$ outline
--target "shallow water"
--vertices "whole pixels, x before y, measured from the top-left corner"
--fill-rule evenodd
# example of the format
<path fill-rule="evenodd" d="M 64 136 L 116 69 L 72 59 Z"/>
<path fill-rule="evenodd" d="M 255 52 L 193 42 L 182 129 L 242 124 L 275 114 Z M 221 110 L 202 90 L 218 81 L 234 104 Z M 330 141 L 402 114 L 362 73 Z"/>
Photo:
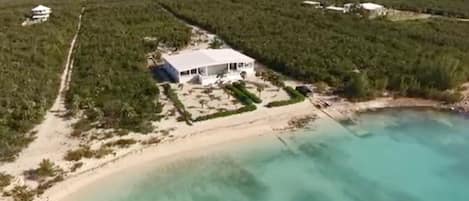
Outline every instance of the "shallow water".
<path fill-rule="evenodd" d="M 459 116 L 431 111 L 392 110 L 361 115 L 359 119 L 361 129 L 369 131 L 371 135 L 364 137 L 357 137 L 345 129 L 320 129 L 320 122 L 315 123 L 312 128 L 294 134 L 281 136 L 286 144 L 274 137 L 262 138 L 258 140 L 224 147 L 210 153 L 182 159 L 160 166 L 154 166 L 145 171 L 137 171 L 127 170 L 110 179 L 97 182 L 85 190 L 77 191 L 81 201 L 248 201 L 465 201 L 469 200 L 469 121 Z"/>

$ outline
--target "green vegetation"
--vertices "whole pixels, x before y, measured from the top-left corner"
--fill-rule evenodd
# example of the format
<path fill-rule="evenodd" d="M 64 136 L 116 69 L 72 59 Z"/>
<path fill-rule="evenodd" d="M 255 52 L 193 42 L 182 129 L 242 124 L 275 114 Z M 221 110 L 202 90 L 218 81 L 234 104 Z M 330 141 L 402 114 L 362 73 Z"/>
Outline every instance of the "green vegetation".
<path fill-rule="evenodd" d="M 247 90 L 244 82 L 235 82 L 234 84 L 233 82 L 233 87 L 237 88 L 239 90 L 250 99 L 254 102 L 257 103 L 262 103 L 262 101 L 259 97 L 252 93 Z"/>
<path fill-rule="evenodd" d="M 43 180 L 48 177 L 51 177 L 58 176 L 56 175 L 63 171 L 51 161 L 48 159 L 43 159 L 39 165 L 39 167 L 35 169 L 29 170 L 24 172 L 26 178 L 30 180 L 36 180 L 34 181 Z"/>
<path fill-rule="evenodd" d="M 105 156 L 113 153 L 112 149 L 108 148 L 107 146 L 103 146 L 96 150 L 92 150 L 90 147 L 86 146 L 85 146 L 77 149 L 68 151 L 64 158 L 65 160 L 70 161 L 78 161 L 82 159 L 83 158 L 101 158 Z"/>
<path fill-rule="evenodd" d="M 121 139 L 111 142 L 106 143 L 105 146 L 111 147 L 116 146 L 120 148 L 126 148 L 132 145 L 137 143 L 137 141 L 133 139 Z"/>
<path fill-rule="evenodd" d="M 151 52 L 160 44 L 171 47 L 180 48 L 186 45 L 190 40 L 190 29 L 172 17 L 163 12 L 156 3 L 148 0 L 136 1 L 90 0 L 87 4 L 87 10 L 83 18 L 83 25 L 75 60 L 75 64 L 70 89 L 67 95 L 67 105 L 70 110 L 75 112 L 83 110 L 88 121 L 93 123 L 98 122 L 98 127 L 105 128 L 120 128 L 143 133 L 152 131 L 151 121 L 159 120 L 162 105 L 158 103 L 159 90 L 149 71 L 146 67 L 146 53 Z M 145 42 L 144 37 L 155 37 L 157 41 Z"/>
<path fill-rule="evenodd" d="M 218 112 L 211 114 L 206 115 L 197 117 L 194 121 L 203 121 L 216 118 L 224 117 L 232 115 L 256 110 L 257 108 L 254 104 L 250 97 L 241 90 L 239 88 L 232 85 L 225 85 L 223 90 L 227 91 L 245 106 L 235 110 L 224 111 Z"/>
<path fill-rule="evenodd" d="M 36 192 L 35 191 L 30 189 L 26 186 L 16 186 L 11 190 L 9 191 L 4 193 L 4 195 L 12 198 L 13 200 L 14 201 L 33 201 L 36 194 Z"/>
<path fill-rule="evenodd" d="M 29 13 L 31 8 L 37 5 L 37 2 L 21 0 L 22 1 L 3 0 L 0 4 L 0 90 L 1 94 L 0 101 L 0 161 L 12 161 L 20 150 L 28 144 L 33 138 L 26 133 L 33 128 L 33 126 L 41 121 L 45 113 L 52 105 L 58 91 L 60 76 L 64 66 L 70 42 L 76 29 L 80 7 L 77 1 L 67 0 L 45 0 L 40 3 L 46 3 L 52 7 L 54 13 L 50 20 L 44 23 L 24 27 L 20 24 L 26 19 L 24 15 Z"/>
<path fill-rule="evenodd" d="M 4 188 L 10 185 L 11 181 L 13 178 L 12 176 L 4 173 L 0 172 L 0 192 L 2 192 Z"/>
<path fill-rule="evenodd" d="M 216 37 L 209 43 L 209 47 L 212 49 L 220 49 L 224 44 L 222 40 L 220 38 Z"/>
<path fill-rule="evenodd" d="M 283 89 L 285 90 L 290 97 L 290 99 L 288 100 L 278 101 L 274 101 L 267 104 L 266 107 L 276 107 L 288 105 L 297 103 L 302 102 L 306 99 L 305 98 L 301 93 L 289 86 L 285 86 Z"/>
<path fill-rule="evenodd" d="M 176 109 L 181 116 L 180 116 L 179 120 L 185 121 L 188 125 L 192 125 L 191 121 L 192 117 L 192 114 L 186 110 L 184 105 L 180 100 L 177 95 L 177 94 L 174 89 L 171 88 L 171 85 L 167 84 L 165 84 L 163 85 L 164 93 L 173 103 Z"/>
<path fill-rule="evenodd" d="M 77 170 L 83 166 L 83 162 L 76 162 L 76 164 L 75 162 L 71 168 L 70 167 L 70 172 L 76 172 L 76 170 Z"/>
<path fill-rule="evenodd" d="M 294 78 L 313 83 L 323 81 L 332 87 L 344 92 L 357 73 L 365 75 L 368 83 L 366 89 L 360 90 L 367 93 L 353 94 L 343 94 L 355 99 L 368 98 L 360 96 L 380 94 L 385 90 L 395 91 L 398 95 L 415 96 L 425 94 L 429 91 L 440 93 L 459 85 L 463 82 L 469 80 L 469 42 L 466 37 L 469 32 L 469 23 L 444 20 L 432 20 L 397 22 L 392 22 L 382 19 L 370 20 L 351 15 L 327 13 L 318 10 L 302 7 L 298 0 L 158 0 L 167 8 L 181 18 L 217 34 L 230 45 L 257 59 L 271 68 Z M 441 1 L 443 5 L 449 1 Z"/>
<path fill-rule="evenodd" d="M 64 179 L 62 175 L 59 175 L 50 180 L 44 181 L 46 182 L 41 182 L 37 187 L 35 191 L 37 195 L 40 195 L 44 193 L 45 191 L 46 190 L 50 188 L 55 184 L 58 182 L 63 181 Z"/>
<path fill-rule="evenodd" d="M 228 85 L 224 86 L 225 90 L 229 91 L 231 94 L 233 96 L 244 105 L 251 105 L 253 104 L 253 100 L 250 99 L 249 96 L 244 93 L 236 87 L 235 87 L 232 85 Z"/>

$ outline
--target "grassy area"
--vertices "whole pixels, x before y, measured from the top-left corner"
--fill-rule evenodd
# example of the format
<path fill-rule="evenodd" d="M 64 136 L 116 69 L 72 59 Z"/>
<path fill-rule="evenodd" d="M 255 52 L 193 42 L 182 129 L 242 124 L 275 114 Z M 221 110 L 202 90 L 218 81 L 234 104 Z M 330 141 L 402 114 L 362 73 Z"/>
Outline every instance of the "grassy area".
<path fill-rule="evenodd" d="M 201 26 L 217 34 L 231 45 L 254 57 L 271 68 L 303 81 L 312 82 L 324 81 L 330 85 L 343 91 L 355 81 L 355 74 L 362 74 L 367 83 L 355 86 L 369 87 L 361 91 L 367 91 L 371 93 L 352 94 L 352 96 L 381 94 L 385 90 L 395 91 L 402 95 L 416 95 L 426 97 L 444 97 L 429 95 L 436 92 L 441 93 L 447 89 L 456 87 L 469 78 L 469 42 L 466 38 L 469 31 L 469 23 L 436 20 L 397 22 L 392 22 L 382 19 L 370 20 L 351 15 L 327 13 L 317 10 L 301 6 L 298 0 L 238 0 L 234 1 L 220 0 L 158 0 L 166 7 L 180 17 L 190 22 Z"/>
<path fill-rule="evenodd" d="M 158 119 L 162 107 L 158 102 L 159 90 L 149 71 L 146 67 L 146 53 L 154 51 L 159 42 L 168 46 L 178 48 L 185 46 L 190 40 L 190 29 L 169 15 L 165 14 L 155 2 L 145 0 L 139 1 L 96 0 L 87 2 L 87 10 L 83 19 L 83 25 L 76 54 L 74 71 L 70 90 L 67 96 L 67 104 L 71 111 L 84 111 L 89 122 L 98 122 L 101 128 L 121 128 L 139 132 L 148 132 L 152 130 L 150 122 Z M 149 44 L 144 41 L 144 37 L 152 37 L 158 40 Z"/>
<path fill-rule="evenodd" d="M 23 0 L 18 1 L 2 0 L 0 4 L 0 91 L 1 95 L 0 100 L 0 161 L 13 160 L 18 152 L 30 142 L 31 138 L 26 134 L 33 126 L 41 121 L 45 113 L 51 106 L 58 91 L 60 76 L 64 66 L 69 45 L 75 31 L 80 10 L 78 2 L 70 0 L 45 0 L 41 1 Z M 23 17 L 30 13 L 30 9 L 39 3 L 45 4 L 53 8 L 53 14 L 48 22 L 22 28 L 21 23 L 27 18 Z"/>

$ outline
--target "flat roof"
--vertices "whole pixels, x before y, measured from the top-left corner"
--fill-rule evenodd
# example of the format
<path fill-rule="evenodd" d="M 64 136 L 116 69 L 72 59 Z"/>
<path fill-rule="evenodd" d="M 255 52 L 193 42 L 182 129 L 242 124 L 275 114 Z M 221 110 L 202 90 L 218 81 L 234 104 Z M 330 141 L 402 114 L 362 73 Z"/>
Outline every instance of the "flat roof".
<path fill-rule="evenodd" d="M 40 5 L 36 6 L 36 7 L 31 10 L 33 11 L 39 11 L 48 10 L 52 10 L 50 8 L 42 5 Z"/>
<path fill-rule="evenodd" d="M 378 4 L 372 3 L 362 3 L 361 5 L 364 9 L 368 10 L 372 10 L 381 9 L 385 7 L 383 6 Z"/>
<path fill-rule="evenodd" d="M 243 62 L 247 63 L 256 61 L 254 59 L 232 49 L 204 49 L 186 53 L 179 54 L 173 55 L 164 55 L 163 59 L 177 70 L 180 72 L 181 71 L 189 70 L 195 68 L 207 66 L 231 63 Z"/>
<path fill-rule="evenodd" d="M 338 11 L 345 11 L 345 8 L 343 7 L 332 6 L 328 6 L 327 8 L 326 6 L 326 9 Z"/>
<path fill-rule="evenodd" d="M 305 4 L 314 5 L 319 5 L 320 3 L 321 2 L 313 1 L 304 1 L 301 3 Z"/>

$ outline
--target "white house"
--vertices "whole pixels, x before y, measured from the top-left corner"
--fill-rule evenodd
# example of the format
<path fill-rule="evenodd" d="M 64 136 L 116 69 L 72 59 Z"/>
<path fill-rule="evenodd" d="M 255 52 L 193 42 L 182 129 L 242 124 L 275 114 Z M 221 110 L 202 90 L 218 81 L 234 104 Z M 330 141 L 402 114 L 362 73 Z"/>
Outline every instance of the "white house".
<path fill-rule="evenodd" d="M 353 3 L 348 3 L 344 5 L 346 12 L 349 12 L 356 6 L 363 11 L 370 17 L 374 17 L 386 15 L 387 13 L 387 9 L 383 6 L 378 4 L 372 3 L 361 3 L 357 5 Z"/>
<path fill-rule="evenodd" d="M 193 52 L 174 55 L 166 55 L 162 57 L 165 63 L 163 68 L 178 83 L 194 82 L 204 85 L 214 84 L 218 81 L 235 81 L 243 79 L 242 73 L 248 76 L 254 75 L 254 68 L 255 60 L 243 54 L 232 49 L 206 49 L 202 50 L 198 50 Z"/>
<path fill-rule="evenodd" d="M 47 21 L 49 17 L 52 12 L 51 8 L 41 5 L 39 5 L 31 10 L 32 12 L 32 19 L 36 21 Z"/>

